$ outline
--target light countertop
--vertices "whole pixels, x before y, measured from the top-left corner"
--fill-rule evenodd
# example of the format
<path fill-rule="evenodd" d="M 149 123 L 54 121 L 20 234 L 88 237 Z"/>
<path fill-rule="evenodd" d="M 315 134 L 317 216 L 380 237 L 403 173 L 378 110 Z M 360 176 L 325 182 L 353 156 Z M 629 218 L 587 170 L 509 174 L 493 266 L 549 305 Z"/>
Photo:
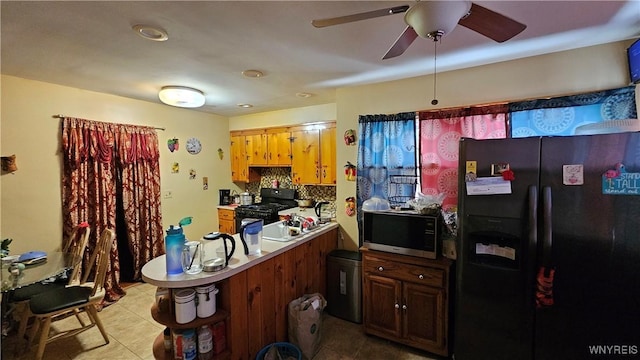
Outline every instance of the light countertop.
<path fill-rule="evenodd" d="M 312 231 L 301 234 L 291 241 L 285 242 L 262 240 L 262 255 L 245 255 L 239 234 L 232 235 L 236 243 L 236 248 L 232 258 L 226 268 L 217 272 L 203 272 L 192 275 L 184 273 L 170 276 L 166 274 L 165 254 L 153 259 L 142 267 L 142 276 L 144 281 L 158 287 L 179 288 L 199 286 L 217 282 L 228 278 L 249 268 L 314 239 L 319 235 L 339 227 L 335 221 L 320 226 Z M 211 241 L 207 240 L 201 240 L 204 245 L 204 261 L 217 257 L 215 249 L 221 245 L 221 239 Z M 313 213 L 313 209 L 307 209 L 309 214 Z M 277 226 L 277 223 L 264 226 Z"/>

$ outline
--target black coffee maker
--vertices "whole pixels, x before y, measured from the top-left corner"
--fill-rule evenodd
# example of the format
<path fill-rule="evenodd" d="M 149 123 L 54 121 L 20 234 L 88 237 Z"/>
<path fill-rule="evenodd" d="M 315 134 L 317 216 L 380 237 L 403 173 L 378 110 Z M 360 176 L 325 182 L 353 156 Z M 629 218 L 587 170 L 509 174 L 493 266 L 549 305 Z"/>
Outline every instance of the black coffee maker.
<path fill-rule="evenodd" d="M 230 189 L 219 189 L 219 205 L 229 205 L 232 203 L 232 199 L 230 193 L 231 193 Z"/>

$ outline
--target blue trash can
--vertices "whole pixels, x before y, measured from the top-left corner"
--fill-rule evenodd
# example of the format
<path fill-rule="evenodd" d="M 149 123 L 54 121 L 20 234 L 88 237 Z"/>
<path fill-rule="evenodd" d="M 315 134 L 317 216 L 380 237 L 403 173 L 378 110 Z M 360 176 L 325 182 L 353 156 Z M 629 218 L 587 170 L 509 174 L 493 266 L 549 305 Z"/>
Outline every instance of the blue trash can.
<path fill-rule="evenodd" d="M 302 360 L 302 352 L 293 344 L 285 342 L 276 342 L 278 343 L 273 343 L 267 346 L 260 350 L 256 357 L 256 360 L 264 360 L 264 358 L 267 353 L 272 347 L 276 347 L 279 355 L 285 359 L 289 357 L 293 357 L 299 360 Z"/>

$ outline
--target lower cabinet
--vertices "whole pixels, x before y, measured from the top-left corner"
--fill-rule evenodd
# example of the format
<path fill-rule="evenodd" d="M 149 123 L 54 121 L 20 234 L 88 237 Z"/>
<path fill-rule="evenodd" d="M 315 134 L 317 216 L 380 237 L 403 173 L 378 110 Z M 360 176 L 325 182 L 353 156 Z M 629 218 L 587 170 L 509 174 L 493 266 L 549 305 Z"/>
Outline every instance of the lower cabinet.
<path fill-rule="evenodd" d="M 233 234 L 237 233 L 235 227 L 235 211 L 230 209 L 226 209 L 218 208 L 218 217 L 219 229 L 218 231 L 222 233 Z"/>
<path fill-rule="evenodd" d="M 449 294 L 451 262 L 447 259 L 432 260 L 363 249 L 363 320 L 365 332 L 443 356 L 449 356 L 450 345 L 448 321 L 449 321 Z"/>

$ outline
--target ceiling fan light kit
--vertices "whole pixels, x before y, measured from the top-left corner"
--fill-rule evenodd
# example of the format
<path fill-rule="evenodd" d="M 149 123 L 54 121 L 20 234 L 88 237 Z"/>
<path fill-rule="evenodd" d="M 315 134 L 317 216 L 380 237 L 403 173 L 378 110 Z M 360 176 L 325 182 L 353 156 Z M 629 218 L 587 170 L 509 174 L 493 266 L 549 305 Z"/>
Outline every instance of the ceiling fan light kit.
<path fill-rule="evenodd" d="M 420 1 L 408 9 L 404 17 L 405 23 L 412 28 L 421 38 L 433 38 L 429 35 L 437 31 L 442 31 L 444 35 L 449 34 L 455 27 L 460 19 L 469 13 L 471 6 L 471 1 Z"/>
<path fill-rule="evenodd" d="M 202 91 L 193 88 L 181 86 L 165 86 L 160 90 L 159 95 L 160 101 L 168 105 L 186 108 L 195 108 L 203 106 L 205 103 L 205 97 Z"/>

